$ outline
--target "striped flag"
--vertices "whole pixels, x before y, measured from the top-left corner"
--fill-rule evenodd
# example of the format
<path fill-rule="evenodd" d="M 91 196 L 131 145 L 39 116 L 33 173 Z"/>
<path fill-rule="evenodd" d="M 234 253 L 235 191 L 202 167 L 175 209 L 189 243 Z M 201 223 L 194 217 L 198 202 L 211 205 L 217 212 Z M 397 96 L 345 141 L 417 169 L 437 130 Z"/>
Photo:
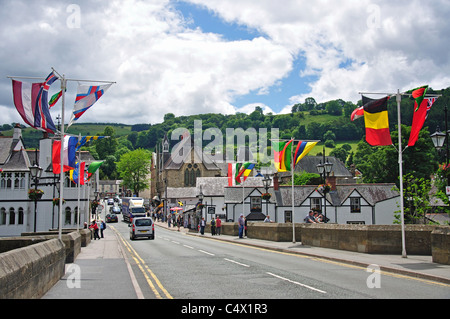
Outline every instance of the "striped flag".
<path fill-rule="evenodd" d="M 34 128 L 46 132 L 53 133 L 56 129 L 49 112 L 48 99 L 48 90 L 51 84 L 58 79 L 53 72 L 46 78 L 46 81 L 42 83 L 31 83 L 12 80 L 13 97 L 14 105 L 25 123 Z"/>
<path fill-rule="evenodd" d="M 234 186 L 239 185 L 239 184 L 236 179 L 237 175 L 239 174 L 239 170 L 241 165 L 241 163 L 228 163 L 228 186 Z"/>
<path fill-rule="evenodd" d="M 389 96 L 376 100 L 372 99 L 362 96 L 363 105 L 364 109 L 364 116 L 366 132 L 366 140 L 370 145 L 374 146 L 378 146 L 391 145 L 392 143 L 389 127 L 388 113 L 387 108 L 387 102 L 390 98 Z"/>
<path fill-rule="evenodd" d="M 109 88 L 113 84 L 111 83 L 106 85 L 92 86 L 83 85 L 79 84 L 78 86 L 77 93 L 74 106 L 73 113 L 69 122 L 68 127 L 72 125 L 74 121 L 78 120 L 93 104 L 99 100 Z"/>
<path fill-rule="evenodd" d="M 295 165 L 305 156 L 311 151 L 318 142 L 319 141 L 311 142 L 303 141 L 299 141 L 297 145 L 296 152 L 295 150 L 294 157 L 294 165 Z"/>
<path fill-rule="evenodd" d="M 293 140 L 289 140 L 291 141 L 283 141 L 275 142 L 277 141 L 272 141 L 272 147 L 274 151 L 274 165 L 278 172 L 283 172 L 290 171 L 291 159 L 291 149 Z"/>
<path fill-rule="evenodd" d="M 240 183 L 239 184 L 245 181 L 255 166 L 255 165 L 256 164 L 247 162 L 248 163 L 244 163 L 240 169 L 238 174 L 236 177 L 236 183 Z M 243 181 L 241 181 L 241 177 L 243 177 Z"/>
<path fill-rule="evenodd" d="M 64 138 L 64 146 L 63 144 L 64 151 L 64 155 L 63 172 L 69 171 L 75 169 L 76 163 L 76 155 L 75 146 L 79 138 L 66 135 Z M 58 140 L 53 141 L 52 154 L 52 165 L 54 174 L 61 174 L 61 157 L 60 159 L 61 151 L 61 142 L 62 141 Z"/>

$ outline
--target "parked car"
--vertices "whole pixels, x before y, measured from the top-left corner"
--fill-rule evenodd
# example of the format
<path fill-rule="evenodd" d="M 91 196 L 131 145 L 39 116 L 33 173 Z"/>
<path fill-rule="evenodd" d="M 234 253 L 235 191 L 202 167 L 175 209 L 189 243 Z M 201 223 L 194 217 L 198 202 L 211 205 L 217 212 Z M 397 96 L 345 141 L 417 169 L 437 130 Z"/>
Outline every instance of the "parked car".
<path fill-rule="evenodd" d="M 148 237 L 149 239 L 153 239 L 155 238 L 155 234 L 154 225 L 152 218 L 148 217 L 137 217 L 132 219 L 131 223 L 129 224 L 130 230 L 130 239 L 133 240 L 137 238 L 138 237 Z"/>
<path fill-rule="evenodd" d="M 106 217 L 106 222 L 110 223 L 111 222 L 118 222 L 118 218 L 116 214 L 112 213 L 111 214 L 107 214 Z"/>

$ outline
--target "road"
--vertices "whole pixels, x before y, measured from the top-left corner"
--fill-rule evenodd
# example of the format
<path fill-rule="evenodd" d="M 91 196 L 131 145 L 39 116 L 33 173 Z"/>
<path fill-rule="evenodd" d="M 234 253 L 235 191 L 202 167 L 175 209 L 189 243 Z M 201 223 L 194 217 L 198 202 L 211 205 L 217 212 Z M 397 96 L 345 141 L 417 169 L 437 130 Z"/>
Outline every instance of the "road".
<path fill-rule="evenodd" d="M 155 240 L 140 239 L 130 242 L 128 225 L 121 221 L 121 215 L 118 223 L 109 224 L 119 237 L 123 244 L 134 274 L 144 297 L 151 299 L 262 299 L 352 299 L 356 298 L 405 299 L 426 298 L 439 299 L 450 299 L 450 290 L 448 286 L 393 274 L 370 272 L 365 268 L 314 258 L 241 245 L 238 239 L 233 243 L 214 240 L 203 237 L 189 235 L 157 227 Z"/>

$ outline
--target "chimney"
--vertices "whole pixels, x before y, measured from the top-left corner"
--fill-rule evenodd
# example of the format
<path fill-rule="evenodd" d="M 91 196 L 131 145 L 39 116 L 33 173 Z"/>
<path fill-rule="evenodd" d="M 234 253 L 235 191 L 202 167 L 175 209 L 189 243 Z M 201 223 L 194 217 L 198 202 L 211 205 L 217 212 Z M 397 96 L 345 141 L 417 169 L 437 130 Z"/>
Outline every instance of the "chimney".
<path fill-rule="evenodd" d="M 332 176 L 328 176 L 326 179 L 326 183 L 330 184 L 331 186 L 331 191 L 335 191 L 336 189 L 336 176 L 334 176 L 334 173 Z"/>
<path fill-rule="evenodd" d="M 17 142 L 18 141 L 19 141 L 22 136 L 22 134 L 20 124 L 17 123 L 14 128 L 13 135 L 13 141 Z"/>
<path fill-rule="evenodd" d="M 273 187 L 274 191 L 275 191 L 279 190 L 279 186 L 278 175 L 276 172 L 273 176 Z"/>

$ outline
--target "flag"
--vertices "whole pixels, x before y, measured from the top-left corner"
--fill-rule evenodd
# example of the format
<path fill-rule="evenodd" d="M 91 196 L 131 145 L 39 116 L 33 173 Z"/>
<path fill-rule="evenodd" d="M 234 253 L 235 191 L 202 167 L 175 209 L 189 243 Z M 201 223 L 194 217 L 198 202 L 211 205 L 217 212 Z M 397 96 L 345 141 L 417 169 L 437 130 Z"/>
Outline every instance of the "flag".
<path fill-rule="evenodd" d="M 426 85 L 409 91 L 410 93 L 412 90 L 412 96 L 415 100 L 415 103 L 414 112 L 417 112 L 419 109 L 424 99 L 427 92 L 428 86 L 429 85 Z"/>
<path fill-rule="evenodd" d="M 76 151 L 80 150 L 81 147 L 87 143 L 92 140 L 96 140 L 101 139 L 107 137 L 105 136 L 83 136 L 80 141 L 79 140 L 76 146 Z"/>
<path fill-rule="evenodd" d="M 294 157 L 294 165 L 295 165 L 305 156 L 311 151 L 318 142 L 317 141 L 315 142 L 299 141 L 297 145 L 296 152 L 295 150 Z"/>
<path fill-rule="evenodd" d="M 364 107 L 362 106 L 357 108 L 352 112 L 351 117 L 351 121 L 353 121 L 358 118 L 364 116 Z"/>
<path fill-rule="evenodd" d="M 425 121 L 428 115 L 428 113 L 431 108 L 431 107 L 436 100 L 438 98 L 430 98 L 426 99 L 423 99 L 420 105 L 418 110 L 413 113 L 413 118 L 409 140 L 408 145 L 409 147 L 414 146 L 419 137 L 419 133 L 422 128 Z"/>
<path fill-rule="evenodd" d="M 88 176 L 87 180 L 89 181 L 92 175 L 96 172 L 98 168 L 102 165 L 103 161 L 96 161 L 91 163 L 88 168 Z"/>
<path fill-rule="evenodd" d="M 106 85 L 92 86 L 83 85 L 79 84 L 78 86 L 77 93 L 74 106 L 73 113 L 69 122 L 68 127 L 72 125 L 74 121 L 78 120 L 93 104 L 99 100 L 101 96 L 103 96 L 106 91 L 113 84 L 111 83 Z"/>
<path fill-rule="evenodd" d="M 62 95 L 62 90 L 52 96 L 49 101 L 49 108 L 52 108 L 55 104 L 56 106 L 56 104 Z"/>
<path fill-rule="evenodd" d="M 44 83 L 41 87 L 37 99 L 37 106 L 35 109 L 35 127 L 39 127 L 48 132 L 53 133 L 56 129 L 56 128 L 51 118 L 49 110 L 48 99 L 48 92 L 50 85 L 54 83 L 58 78 L 52 71 L 46 79 Z"/>
<path fill-rule="evenodd" d="M 252 163 L 246 162 L 248 163 L 244 163 L 240 169 L 238 174 L 236 177 L 236 182 L 240 184 L 241 183 L 246 180 L 247 178 L 250 174 L 255 165 L 256 164 Z M 243 181 L 241 182 L 241 178 L 243 175 Z"/>
<path fill-rule="evenodd" d="M 17 110 L 25 123 L 34 128 L 45 132 L 54 133 L 56 128 L 51 118 L 47 101 L 48 95 L 48 90 L 50 86 L 58 78 L 52 73 L 47 78 L 44 83 L 31 83 L 12 80 L 13 100 Z"/>
<path fill-rule="evenodd" d="M 376 100 L 372 99 L 362 96 L 366 134 L 366 140 L 370 145 L 374 146 L 391 145 L 392 143 L 390 134 L 388 116 L 387 107 L 387 103 L 389 96 Z"/>
<path fill-rule="evenodd" d="M 228 186 L 235 186 L 241 184 L 239 183 L 238 183 L 236 179 L 240 169 L 241 165 L 241 163 L 228 163 Z"/>
<path fill-rule="evenodd" d="M 64 153 L 64 157 L 63 172 L 69 171 L 75 168 L 76 164 L 76 153 L 75 148 L 78 138 L 66 135 L 64 137 L 64 147 L 63 145 Z M 62 141 L 58 140 L 53 141 L 52 156 L 53 174 L 61 174 L 61 142 Z"/>
<path fill-rule="evenodd" d="M 75 169 L 71 170 L 70 171 L 70 180 L 76 184 L 84 185 L 85 183 L 85 177 L 84 179 L 85 171 L 85 162 L 78 163 L 77 161 Z M 78 177 L 82 176 L 81 177 L 81 178 Z"/>
<path fill-rule="evenodd" d="M 35 120 L 34 112 L 36 105 L 37 98 L 41 87 L 42 87 L 43 83 L 33 83 L 23 82 L 12 80 L 13 98 L 14 104 L 17 110 L 25 123 L 34 128 L 36 128 L 34 124 Z"/>
<path fill-rule="evenodd" d="M 293 141 L 294 140 L 289 140 L 291 141 L 286 141 L 276 142 L 272 141 L 272 147 L 274 151 L 274 165 L 278 172 L 283 172 L 290 171 L 291 167 L 291 145 Z"/>

